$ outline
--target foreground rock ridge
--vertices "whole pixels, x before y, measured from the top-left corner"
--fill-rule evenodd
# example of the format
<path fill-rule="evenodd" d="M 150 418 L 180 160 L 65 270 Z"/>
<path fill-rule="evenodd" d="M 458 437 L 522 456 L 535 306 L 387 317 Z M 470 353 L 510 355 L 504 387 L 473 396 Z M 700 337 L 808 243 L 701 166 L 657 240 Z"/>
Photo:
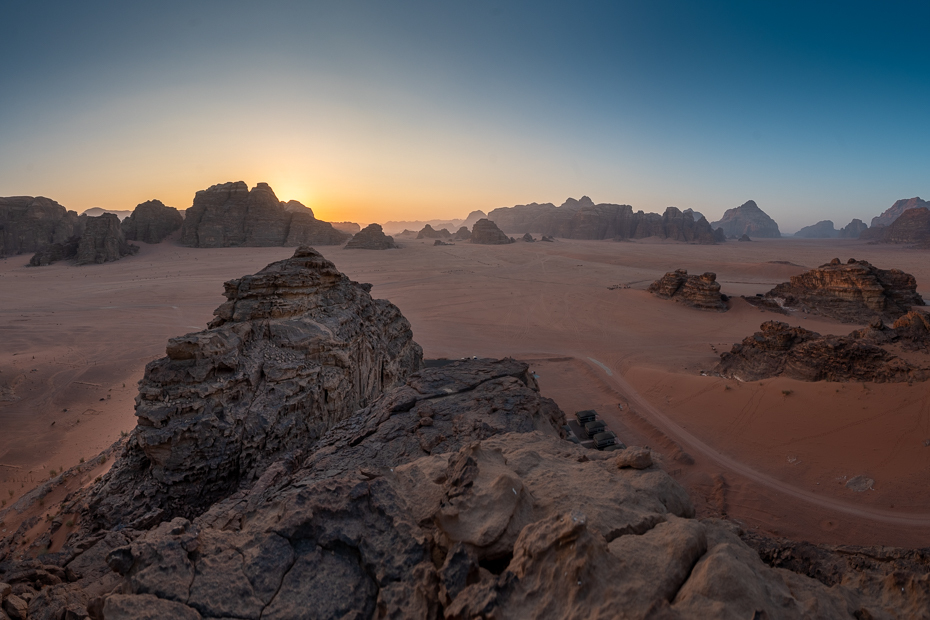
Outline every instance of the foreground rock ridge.
<path fill-rule="evenodd" d="M 777 309 L 791 309 L 821 315 L 841 322 L 865 324 L 878 317 L 887 321 L 893 321 L 910 311 L 912 306 L 921 306 L 925 303 L 916 290 L 917 285 L 914 276 L 897 269 L 886 270 L 875 267 L 866 261 L 851 258 L 844 264 L 836 257 L 831 262 L 799 275 L 791 277 L 789 282 L 780 284 L 759 298 L 746 298 L 752 303 Z"/>
<path fill-rule="evenodd" d="M 208 329 L 169 340 L 166 356 L 147 365 L 135 409 L 140 422 L 120 462 L 90 499 L 91 513 L 103 528 L 143 521 L 155 522 L 178 515 L 193 516 L 255 475 L 258 468 L 276 454 L 319 437 L 324 431 L 418 369 L 423 352 L 413 340 L 409 324 L 392 303 L 371 298 L 368 285 L 354 284 L 314 249 L 300 247 L 292 258 L 273 263 L 258 273 L 225 283 L 227 301 L 218 308 Z"/>
<path fill-rule="evenodd" d="M 656 464 L 661 457 L 638 448 L 602 453 L 563 439 L 564 414 L 552 400 L 542 397 L 528 364 L 511 359 L 436 362 L 419 369 L 421 354 L 400 311 L 386 301 L 371 299 L 366 285 L 351 282 L 312 249 L 300 248 L 293 257 L 226 285 L 227 300 L 207 330 L 170 340 L 167 357 L 148 365 L 138 399 L 139 422 L 110 473 L 67 496 L 47 530 L 27 548 L 21 538 L 41 523 L 38 515 L 0 543 L 0 584 L 5 611 L 16 618 L 446 618 L 885 618 L 911 616 L 927 609 L 928 577 L 917 554 L 904 563 L 861 569 L 862 561 L 849 562 L 848 573 L 829 582 L 811 577 L 776 542 L 755 541 L 768 562 L 742 540 L 737 525 L 719 520 L 697 520 L 686 492 Z M 68 538 L 61 515 L 71 515 L 78 522 Z M 67 472 L 45 485 L 64 484 Z M 779 561 L 795 569 L 772 568 Z"/>
<path fill-rule="evenodd" d="M 716 282 L 716 274 L 712 272 L 707 272 L 699 276 L 695 275 L 689 276 L 687 270 L 680 269 L 673 272 L 669 272 L 648 287 L 649 292 L 663 299 L 672 299 L 682 304 L 701 309 L 723 311 L 729 309 L 726 301 L 720 292 L 720 284 Z"/>
<path fill-rule="evenodd" d="M 570 198 L 558 207 L 550 203 L 519 205 L 495 209 L 487 217 L 508 233 L 537 233 L 547 236 L 575 239 L 638 239 L 656 237 L 703 244 L 711 244 L 727 240 L 723 231 L 716 232 L 702 215 L 669 207 L 664 214 L 634 212 L 630 205 L 596 204 L 586 195 L 579 200 Z"/>
<path fill-rule="evenodd" d="M 349 235 L 335 229 L 330 223 L 315 219 L 311 209 L 296 201 L 285 203 L 279 201 L 267 183 L 259 183 L 250 191 L 244 181 L 219 184 L 197 192 L 192 205 L 186 211 L 182 227 L 181 244 L 193 247 L 277 246 L 326 245 L 338 245 L 348 239 Z"/>

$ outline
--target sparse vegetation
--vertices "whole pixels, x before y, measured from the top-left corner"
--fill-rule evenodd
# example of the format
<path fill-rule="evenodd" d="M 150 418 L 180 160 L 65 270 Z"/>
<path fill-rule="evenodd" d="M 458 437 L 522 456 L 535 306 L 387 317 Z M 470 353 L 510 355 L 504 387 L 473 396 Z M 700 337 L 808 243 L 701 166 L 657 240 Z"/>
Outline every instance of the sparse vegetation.
<path fill-rule="evenodd" d="M 75 522 L 71 519 L 68 519 L 65 524 L 68 528 L 73 527 L 74 523 Z"/>
<path fill-rule="evenodd" d="M 83 464 L 85 461 L 84 457 L 82 457 L 79 459 L 79 463 Z"/>
<path fill-rule="evenodd" d="M 128 436 L 128 435 L 127 431 L 121 431 L 120 434 L 120 436 L 124 438 Z"/>
<path fill-rule="evenodd" d="M 787 389 L 783 390 L 782 389 L 782 393 L 784 397 L 785 397 L 789 396 L 793 394 L 793 390 Z"/>
<path fill-rule="evenodd" d="M 725 385 L 724 388 L 725 391 L 728 391 L 732 389 L 730 385 Z"/>
<path fill-rule="evenodd" d="M 57 475 L 57 471 L 55 469 L 51 469 L 49 473 L 50 473 L 50 477 L 55 477 L 53 476 Z"/>
<path fill-rule="evenodd" d="M 102 476 L 97 476 L 95 479 L 95 483 L 99 483 L 102 479 Z"/>

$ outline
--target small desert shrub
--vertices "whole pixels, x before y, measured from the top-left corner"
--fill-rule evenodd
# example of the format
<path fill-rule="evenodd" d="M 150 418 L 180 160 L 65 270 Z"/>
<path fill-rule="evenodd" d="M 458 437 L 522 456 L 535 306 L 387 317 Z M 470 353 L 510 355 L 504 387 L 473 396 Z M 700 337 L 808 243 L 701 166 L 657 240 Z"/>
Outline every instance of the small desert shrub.
<path fill-rule="evenodd" d="M 782 394 L 786 397 L 791 395 L 793 394 L 793 390 L 787 389 L 786 390 L 782 390 Z"/>
<path fill-rule="evenodd" d="M 724 388 L 725 391 L 728 391 L 732 389 L 730 385 L 725 385 Z"/>
<path fill-rule="evenodd" d="M 120 436 L 124 438 L 128 436 L 128 432 L 124 431 L 121 431 L 120 434 Z"/>
<path fill-rule="evenodd" d="M 95 483 L 99 483 L 102 479 L 102 476 L 97 476 L 95 479 Z"/>
<path fill-rule="evenodd" d="M 79 459 L 79 463 L 82 463 L 82 465 L 85 461 L 84 457 L 82 457 Z"/>
<path fill-rule="evenodd" d="M 54 477 L 57 473 L 58 472 L 54 469 L 53 469 L 48 473 L 50 473 L 50 477 Z"/>
<path fill-rule="evenodd" d="M 65 525 L 70 528 L 71 527 L 73 527 L 74 523 L 75 522 L 71 519 L 70 519 L 66 521 Z"/>

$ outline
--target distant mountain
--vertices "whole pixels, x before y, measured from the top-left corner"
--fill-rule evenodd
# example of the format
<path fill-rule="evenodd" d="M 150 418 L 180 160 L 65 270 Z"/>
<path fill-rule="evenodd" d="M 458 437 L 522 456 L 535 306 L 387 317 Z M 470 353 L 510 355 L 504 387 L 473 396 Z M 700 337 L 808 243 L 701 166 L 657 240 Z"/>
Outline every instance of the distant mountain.
<path fill-rule="evenodd" d="M 533 203 L 493 209 L 487 217 L 508 234 L 536 233 L 548 236 L 573 239 L 634 239 L 656 237 L 707 244 L 725 240 L 722 233 L 716 234 L 706 219 L 702 217 L 695 221 L 691 214 L 685 214 L 675 207 L 669 207 L 664 214 L 634 212 L 631 206 L 605 203 L 596 205 L 587 195 L 580 199 L 568 198 L 559 208 L 551 203 Z"/>
<path fill-rule="evenodd" d="M 835 229 L 833 221 L 829 220 L 824 220 L 812 225 L 803 227 L 794 234 L 795 237 L 806 238 L 835 238 L 839 236 L 839 232 Z"/>
<path fill-rule="evenodd" d="M 902 199 L 898 200 L 889 208 L 879 216 L 873 218 L 871 224 L 871 228 L 875 228 L 883 226 L 889 226 L 906 211 L 915 208 L 930 207 L 930 202 L 925 201 L 918 197 L 914 197 L 909 199 Z"/>
<path fill-rule="evenodd" d="M 714 228 L 722 227 L 727 237 L 739 237 L 744 234 L 754 238 L 777 238 L 781 236 L 777 223 L 763 211 L 757 205 L 752 199 L 740 206 L 727 210 L 721 220 L 711 224 Z"/>
<path fill-rule="evenodd" d="M 84 211 L 82 214 L 92 217 L 98 217 L 105 213 L 109 213 L 117 215 L 121 221 L 122 220 L 128 217 L 132 214 L 132 210 L 121 210 L 105 209 L 98 207 L 94 207 Z"/>

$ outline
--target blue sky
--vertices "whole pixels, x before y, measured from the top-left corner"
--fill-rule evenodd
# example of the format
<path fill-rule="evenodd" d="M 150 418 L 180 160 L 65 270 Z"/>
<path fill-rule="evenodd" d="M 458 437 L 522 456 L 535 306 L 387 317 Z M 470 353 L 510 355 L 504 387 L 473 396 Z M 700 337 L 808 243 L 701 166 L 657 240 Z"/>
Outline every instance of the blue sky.
<path fill-rule="evenodd" d="M 930 22 L 930 3 L 800 2 L 656 2 L 567 3 L 533 2 L 315 2 L 5 3 L 5 34 L 0 40 L 0 195 L 46 195 L 79 212 L 92 206 L 128 209 L 152 197 L 185 209 L 198 189 L 229 180 L 268 181 L 282 199 L 300 199 L 328 219 L 367 221 L 464 216 L 469 210 L 582 196 L 656 212 L 673 205 L 715 216 L 752 198 L 788 232 L 823 218 L 844 226 L 853 216 L 868 220 L 900 198 L 930 195 L 930 50 L 925 29 Z"/>

